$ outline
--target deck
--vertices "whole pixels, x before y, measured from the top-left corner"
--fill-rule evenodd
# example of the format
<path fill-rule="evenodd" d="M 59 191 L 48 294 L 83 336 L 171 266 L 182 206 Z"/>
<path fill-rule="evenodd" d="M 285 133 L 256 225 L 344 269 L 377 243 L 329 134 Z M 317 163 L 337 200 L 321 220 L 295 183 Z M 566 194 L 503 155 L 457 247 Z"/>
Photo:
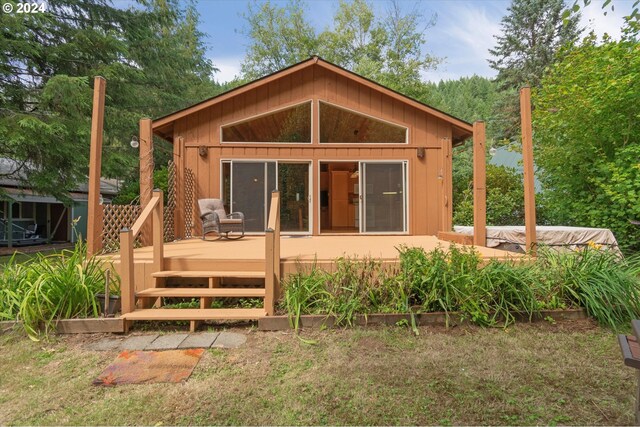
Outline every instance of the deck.
<path fill-rule="evenodd" d="M 398 248 L 402 246 L 424 248 L 426 252 L 439 248 L 449 250 L 451 243 L 430 236 L 366 235 L 298 236 L 281 236 L 279 232 L 279 198 L 276 193 L 271 208 L 271 223 L 264 236 L 247 236 L 240 240 L 223 240 L 208 241 L 192 239 L 162 244 L 161 198 L 156 195 L 132 228 L 121 233 L 121 253 L 100 257 L 105 262 L 110 262 L 121 277 L 122 312 L 126 329 L 133 322 L 139 320 L 190 320 L 190 330 L 195 330 L 201 320 L 253 319 L 274 314 L 276 302 L 280 294 L 280 280 L 292 273 L 312 265 L 331 272 L 335 267 L 334 260 L 341 257 L 377 259 L 386 265 L 397 265 L 399 258 Z M 264 299 L 264 306 L 256 309 L 233 308 L 215 309 L 211 307 L 213 300 L 221 298 L 243 298 L 249 296 Z M 134 249 L 134 238 L 139 232 L 144 221 L 153 212 L 154 221 L 153 246 Z M 165 298 L 199 298 L 200 309 L 169 308 L 157 309 Z M 482 247 L 477 249 L 482 259 L 515 259 L 523 255 Z"/>
<path fill-rule="evenodd" d="M 282 236 L 280 244 L 282 272 L 283 276 L 295 272 L 299 264 L 315 264 L 322 268 L 330 269 L 335 259 L 343 256 L 363 258 L 370 257 L 378 259 L 386 263 L 398 263 L 398 246 L 405 245 L 411 247 L 421 247 L 428 251 L 440 247 L 446 251 L 452 243 L 438 239 L 434 236 L 366 235 L 334 235 L 330 236 Z M 165 270 L 208 270 L 212 269 L 242 271 L 264 271 L 265 253 L 265 236 L 246 236 L 242 239 L 233 241 L 223 239 L 216 241 L 204 241 L 200 239 L 189 239 L 164 244 Z M 475 248 L 484 259 L 512 259 L 522 257 L 520 254 L 482 247 Z M 150 265 L 153 260 L 153 246 L 134 249 L 134 258 L 136 265 L 145 264 Z M 119 262 L 119 254 L 109 256 L 117 266 Z"/>

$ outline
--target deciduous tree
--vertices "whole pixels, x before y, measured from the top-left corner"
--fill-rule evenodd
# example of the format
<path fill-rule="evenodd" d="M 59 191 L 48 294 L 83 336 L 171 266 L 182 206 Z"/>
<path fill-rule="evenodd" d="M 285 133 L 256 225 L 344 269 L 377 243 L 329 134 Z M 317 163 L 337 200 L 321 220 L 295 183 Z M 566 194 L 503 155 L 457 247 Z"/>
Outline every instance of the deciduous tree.
<path fill-rule="evenodd" d="M 621 242 L 637 248 L 640 235 L 638 228 L 630 224 L 628 220 L 640 218 L 640 136 L 640 115 L 637 107 L 640 103 L 640 92 L 637 88 L 640 77 L 640 44 L 635 40 L 614 41 L 606 37 L 600 44 L 593 33 L 578 46 L 566 50 L 561 61 L 553 66 L 543 80 L 541 88 L 534 93 L 534 118 L 536 163 L 542 168 L 541 179 L 547 190 L 547 196 L 558 222 L 575 225 L 612 228 Z"/>

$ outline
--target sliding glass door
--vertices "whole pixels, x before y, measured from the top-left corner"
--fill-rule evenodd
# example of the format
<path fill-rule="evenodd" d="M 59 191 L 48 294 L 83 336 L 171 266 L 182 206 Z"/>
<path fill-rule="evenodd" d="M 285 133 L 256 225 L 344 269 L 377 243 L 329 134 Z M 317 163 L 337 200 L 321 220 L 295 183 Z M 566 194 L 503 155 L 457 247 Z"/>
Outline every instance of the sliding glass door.
<path fill-rule="evenodd" d="M 364 233 L 397 232 L 407 232 L 406 162 L 360 162 L 361 177 L 362 201 L 361 214 L 363 219 L 360 223 L 360 231 Z"/>
<path fill-rule="evenodd" d="M 281 222 L 281 231 L 308 233 L 310 229 L 309 212 L 310 199 L 309 194 L 310 187 L 309 174 L 310 164 L 305 162 L 251 161 L 223 161 L 222 174 L 223 186 L 222 190 L 223 198 L 231 206 L 231 211 L 244 213 L 246 232 L 264 232 L 267 225 L 269 208 L 271 203 L 271 191 L 278 189 L 281 195 L 281 206 L 280 210 Z"/>

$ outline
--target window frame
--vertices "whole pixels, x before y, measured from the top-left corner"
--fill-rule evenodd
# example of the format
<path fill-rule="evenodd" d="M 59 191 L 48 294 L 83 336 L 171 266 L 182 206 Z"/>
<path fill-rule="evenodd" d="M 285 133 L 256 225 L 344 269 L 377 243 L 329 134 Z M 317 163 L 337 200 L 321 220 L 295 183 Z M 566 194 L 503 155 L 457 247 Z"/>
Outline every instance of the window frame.
<path fill-rule="evenodd" d="M 410 145 L 410 127 L 407 125 L 385 119 L 366 113 L 331 102 L 322 99 L 318 99 L 318 144 L 322 145 L 343 146 L 349 146 L 353 147 L 355 145 L 359 147 L 361 146 L 374 147 L 397 147 L 403 145 Z M 321 105 L 323 103 L 334 107 L 384 123 L 401 128 L 405 129 L 405 141 L 400 143 L 388 142 L 383 143 L 365 142 L 358 143 L 348 142 L 321 142 L 321 136 L 322 132 L 321 128 L 322 124 L 321 119 Z"/>
<path fill-rule="evenodd" d="M 272 145 L 292 145 L 297 144 L 306 146 L 313 143 L 314 113 L 314 104 L 313 99 L 308 99 L 301 102 L 297 102 L 279 107 L 274 109 L 237 120 L 225 123 L 219 126 L 219 136 L 220 144 L 227 144 L 238 145 L 249 144 Z M 294 108 L 306 104 L 310 104 L 310 141 L 306 142 L 292 141 L 294 142 L 278 141 L 269 142 L 265 141 L 247 141 L 243 142 L 233 141 L 225 141 L 223 138 L 223 131 L 225 127 L 227 127 L 243 123 L 275 113 L 285 110 Z"/>

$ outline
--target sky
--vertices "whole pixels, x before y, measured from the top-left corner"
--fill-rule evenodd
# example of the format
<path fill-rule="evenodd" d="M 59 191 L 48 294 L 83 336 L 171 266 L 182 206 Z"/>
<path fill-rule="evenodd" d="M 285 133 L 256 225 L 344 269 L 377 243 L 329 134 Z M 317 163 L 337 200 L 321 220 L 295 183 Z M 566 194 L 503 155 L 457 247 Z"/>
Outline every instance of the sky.
<path fill-rule="evenodd" d="M 495 46 L 494 34 L 500 34 L 500 21 L 507 12 L 510 1 L 468 0 L 400 0 L 400 6 L 411 10 L 416 4 L 424 17 L 437 16 L 436 24 L 425 32 L 425 51 L 437 57 L 446 59 L 435 71 L 426 72 L 423 77 L 430 81 L 457 79 L 464 76 L 478 75 L 491 78 L 497 73 L 489 67 L 487 60 L 490 56 L 487 50 Z M 220 82 L 230 81 L 240 70 L 240 66 L 250 40 L 242 33 L 246 25 L 243 16 L 247 10 L 248 1 L 242 0 L 199 0 L 196 6 L 200 14 L 200 30 L 207 35 L 205 41 L 209 58 L 220 71 L 213 76 Z M 614 0 L 615 10 L 608 8 L 606 17 L 602 8 L 602 0 L 593 0 L 592 4 L 582 9 L 582 26 L 601 35 L 606 33 L 615 38 L 619 37 L 624 15 L 629 13 L 633 0 Z M 320 31 L 331 25 L 338 4 L 338 0 L 307 0 L 307 19 Z M 373 0 L 375 12 L 383 13 L 388 7 L 388 2 L 381 0 Z M 285 3 L 277 0 L 271 2 L 281 5 Z"/>

